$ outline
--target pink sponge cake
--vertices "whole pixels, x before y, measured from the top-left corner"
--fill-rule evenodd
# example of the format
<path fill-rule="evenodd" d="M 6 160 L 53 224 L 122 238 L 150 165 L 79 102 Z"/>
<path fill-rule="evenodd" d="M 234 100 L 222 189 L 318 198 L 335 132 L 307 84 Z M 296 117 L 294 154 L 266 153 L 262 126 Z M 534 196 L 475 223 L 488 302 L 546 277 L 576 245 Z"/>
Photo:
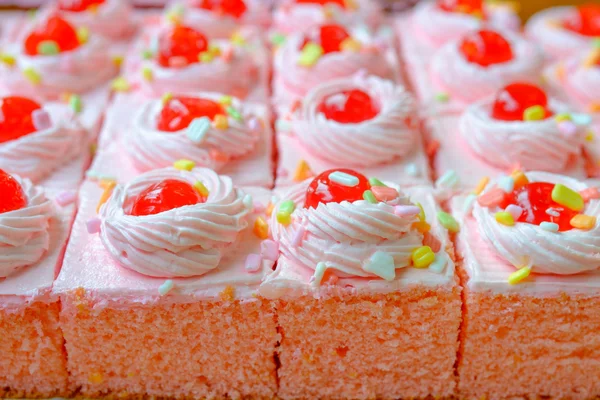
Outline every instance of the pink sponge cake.
<path fill-rule="evenodd" d="M 461 348 L 458 366 L 460 398 L 471 399 L 535 398 L 540 397 L 579 399 L 595 398 L 600 395 L 600 368 L 596 357 L 600 349 L 598 299 L 600 284 L 600 238 L 597 218 L 600 213 L 600 195 L 597 189 L 572 178 L 540 172 L 521 173 L 516 177 L 503 177 L 513 179 L 514 187 L 508 191 L 500 181 L 491 182 L 479 197 L 473 195 L 456 197 L 451 201 L 453 213 L 462 224 L 458 240 L 459 263 L 464 290 L 463 323 L 461 333 Z"/>
<path fill-rule="evenodd" d="M 526 31 L 528 36 L 540 44 L 549 58 L 554 59 L 563 59 L 590 48 L 594 39 L 600 36 L 600 25 L 598 25 L 598 16 L 600 12 L 600 5 L 589 3 L 575 7 L 556 7 L 543 10 L 532 17 L 526 25 Z"/>
<path fill-rule="evenodd" d="M 457 385 L 454 370 L 458 345 L 458 330 L 461 312 L 460 289 L 455 276 L 452 249 L 445 226 L 455 233 L 458 223 L 448 214 L 438 212 L 430 189 L 423 187 L 401 191 L 348 169 L 334 169 L 298 184 L 283 193 L 273 211 L 271 222 L 272 235 L 281 253 L 276 269 L 261 286 L 261 295 L 276 300 L 279 329 L 281 340 L 277 350 L 280 362 L 278 396 L 283 399 L 306 398 L 380 398 L 385 399 L 439 397 L 452 396 Z"/>
<path fill-rule="evenodd" d="M 191 162 L 178 162 L 176 168 L 158 169 L 133 177 L 126 171 L 116 176 L 129 183 L 115 185 L 113 181 L 85 182 L 80 193 L 80 206 L 61 272 L 54 285 L 54 294 L 61 297 L 61 327 L 65 338 L 70 380 L 83 396 L 210 398 L 273 398 L 277 388 L 274 351 L 278 339 L 273 304 L 256 296 L 261 281 L 271 269 L 277 257 L 275 242 L 265 240 L 268 234 L 264 211 L 271 192 L 258 188 L 239 189 L 228 177 L 217 175 L 212 169 L 194 168 Z M 93 168 L 117 174 L 119 167 L 101 150 Z"/>
<path fill-rule="evenodd" d="M 295 109 L 277 121 L 277 138 L 279 153 L 279 162 L 277 186 L 287 185 L 304 179 L 309 171 L 319 171 L 331 169 L 339 165 L 349 166 L 371 176 L 375 176 L 382 180 L 412 184 L 429 183 L 429 163 L 423 150 L 416 119 L 416 108 L 412 96 L 402 87 L 391 81 L 372 76 L 368 77 L 358 75 L 353 77 L 338 79 L 317 86 L 308 93 Z"/>
<path fill-rule="evenodd" d="M 475 187 L 480 181 L 489 179 L 518 168 L 526 170 L 540 170 L 552 172 L 559 172 L 583 179 L 587 176 L 586 163 L 582 155 L 584 146 L 589 129 L 589 121 L 582 120 L 579 114 L 571 112 L 570 106 L 553 97 L 548 97 L 544 90 L 532 84 L 518 82 L 507 85 L 494 96 L 472 104 L 459 117 L 451 114 L 431 118 L 427 121 L 429 140 L 438 147 L 433 160 L 436 175 L 440 181 L 450 181 L 450 175 L 454 174 L 453 179 L 459 181 L 457 186 L 470 188 Z"/>
<path fill-rule="evenodd" d="M 71 392 L 66 365 L 66 355 L 64 351 L 64 342 L 59 322 L 60 305 L 57 297 L 51 293 L 53 281 L 58 272 L 61 262 L 75 208 L 73 200 L 58 196 L 58 192 L 33 185 L 29 179 L 9 174 L 0 168 L 0 262 L 0 349 L 0 397 L 27 398 L 41 397 L 68 396 Z"/>

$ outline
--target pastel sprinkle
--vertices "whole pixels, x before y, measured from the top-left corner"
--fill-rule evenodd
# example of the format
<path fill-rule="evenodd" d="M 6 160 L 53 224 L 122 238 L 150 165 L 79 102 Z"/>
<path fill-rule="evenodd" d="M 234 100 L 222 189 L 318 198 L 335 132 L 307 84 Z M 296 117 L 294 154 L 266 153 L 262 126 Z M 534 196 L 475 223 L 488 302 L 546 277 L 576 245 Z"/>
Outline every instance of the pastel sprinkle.
<path fill-rule="evenodd" d="M 500 189 L 507 193 L 511 193 L 514 189 L 515 185 L 515 179 L 510 176 L 504 176 L 499 179 L 497 184 Z"/>
<path fill-rule="evenodd" d="M 377 251 L 363 264 L 362 269 L 365 271 L 373 274 L 387 281 L 392 281 L 395 277 L 395 266 L 394 259 L 391 254 L 383 251 Z"/>
<path fill-rule="evenodd" d="M 173 280 L 169 279 L 167 280 L 166 280 L 159 286 L 158 291 L 160 296 L 164 296 L 166 295 L 173 290 L 174 286 L 174 284 Z"/>
<path fill-rule="evenodd" d="M 13 56 L 8 54 L 2 53 L 0 53 L 0 63 L 2 63 L 10 67 L 14 66 L 16 63 L 16 58 Z"/>
<path fill-rule="evenodd" d="M 590 187 L 579 192 L 585 202 L 595 199 L 600 199 L 600 191 L 595 187 Z"/>
<path fill-rule="evenodd" d="M 220 130 L 224 130 L 228 129 L 229 125 L 228 119 L 225 115 L 219 114 L 218 114 L 214 117 L 213 124 L 215 128 Z"/>
<path fill-rule="evenodd" d="M 429 266 L 429 270 L 430 270 L 435 273 L 442 273 L 444 270 L 448 262 L 448 257 L 446 253 L 444 252 L 436 252 L 435 255 L 435 259 Z"/>
<path fill-rule="evenodd" d="M 501 224 L 507 226 L 513 226 L 515 225 L 515 221 L 513 217 L 509 212 L 502 211 L 501 212 L 497 212 L 494 216 L 496 221 Z"/>
<path fill-rule="evenodd" d="M 435 100 L 438 102 L 442 103 L 446 103 L 450 100 L 450 96 L 448 93 L 444 92 L 439 92 L 435 94 Z"/>
<path fill-rule="evenodd" d="M 173 99 L 173 95 L 171 92 L 167 92 L 163 94 L 161 98 L 161 102 L 164 106 L 165 105 L 170 101 Z"/>
<path fill-rule="evenodd" d="M 295 209 L 295 203 L 291 200 L 285 200 L 279 204 L 276 216 L 278 223 L 288 226 L 291 222 L 291 215 Z"/>
<path fill-rule="evenodd" d="M 523 113 L 523 120 L 526 121 L 536 121 L 543 120 L 545 117 L 545 108 L 539 105 L 536 105 L 526 108 Z"/>
<path fill-rule="evenodd" d="M 457 186 L 459 182 L 459 178 L 455 171 L 453 170 L 449 170 L 436 180 L 435 184 L 437 188 L 438 187 L 449 188 L 453 188 Z"/>
<path fill-rule="evenodd" d="M 582 214 L 578 214 L 573 217 L 570 222 L 570 225 L 574 228 L 585 230 L 589 230 L 593 228 L 596 224 L 597 217 L 593 216 L 590 216 Z"/>
<path fill-rule="evenodd" d="M 390 201 L 398 198 L 399 194 L 397 190 L 393 188 L 389 187 L 376 186 L 372 186 L 371 191 L 377 200 L 383 202 Z"/>
<path fill-rule="evenodd" d="M 406 174 L 412 177 L 415 177 L 419 175 L 419 170 L 416 164 L 414 163 L 410 163 L 406 165 L 404 170 Z"/>
<path fill-rule="evenodd" d="M 78 40 L 80 44 L 84 44 L 88 42 L 90 34 L 90 32 L 88 28 L 84 26 L 80 26 L 82 27 L 77 28 L 76 35 Z"/>
<path fill-rule="evenodd" d="M 367 190 L 363 192 L 363 199 L 367 201 L 368 203 L 373 204 L 377 204 L 378 202 L 375 196 L 371 190 Z"/>
<path fill-rule="evenodd" d="M 429 246 L 422 246 L 415 249 L 411 254 L 411 259 L 415 268 L 426 268 L 430 266 L 435 260 L 435 254 Z"/>
<path fill-rule="evenodd" d="M 431 228 L 430 224 L 425 221 L 419 221 L 412 224 L 412 228 L 416 229 L 419 232 L 423 234 L 424 234 L 430 231 L 432 229 Z"/>
<path fill-rule="evenodd" d="M 239 32 L 235 32 L 231 35 L 230 39 L 233 44 L 241 46 L 245 44 L 247 42 L 246 41 L 243 35 Z"/>
<path fill-rule="evenodd" d="M 39 42 L 37 48 L 38 53 L 44 55 L 55 55 L 59 53 L 60 53 L 60 49 L 58 45 L 55 41 L 51 40 L 46 40 Z"/>
<path fill-rule="evenodd" d="M 294 174 L 293 179 L 295 182 L 299 182 L 309 178 L 313 176 L 313 174 L 308 164 L 305 160 L 300 160 L 297 165 Z"/>
<path fill-rule="evenodd" d="M 111 87 L 114 91 L 119 92 L 125 92 L 129 91 L 131 87 L 128 81 L 125 77 L 116 77 L 111 83 Z"/>
<path fill-rule="evenodd" d="M 312 278 L 311 279 L 313 285 L 320 286 L 322 280 L 327 268 L 326 264 L 322 262 L 318 262 L 316 266 L 315 271 Z"/>
<path fill-rule="evenodd" d="M 378 186 L 385 187 L 388 186 L 383 183 L 383 182 L 376 178 L 369 178 L 369 182 L 372 187 L 374 186 Z"/>
<path fill-rule="evenodd" d="M 78 114 L 82 112 L 83 107 L 83 103 L 80 96 L 74 94 L 69 97 L 69 105 L 75 114 Z"/>
<path fill-rule="evenodd" d="M 434 253 L 438 253 L 441 248 L 442 245 L 440 240 L 434 235 L 429 232 L 425 232 L 424 234 L 423 241 L 423 245 L 425 246 L 429 246 L 432 250 Z"/>
<path fill-rule="evenodd" d="M 291 243 L 293 247 L 297 247 L 301 245 L 306 231 L 304 227 L 305 226 L 299 226 L 295 232 L 294 231 L 294 235 L 292 238 Z"/>
<path fill-rule="evenodd" d="M 104 190 L 100 198 L 96 208 L 96 213 L 98 213 L 103 205 L 106 203 L 112 194 L 113 189 L 116 185 L 116 181 L 106 181 L 106 183 L 104 186 Z"/>
<path fill-rule="evenodd" d="M 101 226 L 101 220 L 98 218 L 93 218 L 88 220 L 86 224 L 87 230 L 89 234 L 95 234 L 100 232 Z"/>
<path fill-rule="evenodd" d="M 340 185 L 348 187 L 354 187 L 358 185 L 359 181 L 358 177 L 339 171 L 335 171 L 330 173 L 328 177 L 330 181 L 334 182 Z"/>
<path fill-rule="evenodd" d="M 568 208 L 575 211 L 581 211 L 584 207 L 584 201 L 582 196 L 577 192 L 561 184 L 556 184 L 553 189 L 551 196 L 552 200 L 559 204 Z"/>
<path fill-rule="evenodd" d="M 589 114 L 579 113 L 575 113 L 571 114 L 572 119 L 575 124 L 581 126 L 586 126 L 591 124 L 592 123 L 592 119 L 590 115 Z"/>
<path fill-rule="evenodd" d="M 438 221 L 440 222 L 442 226 L 450 232 L 455 233 L 457 233 L 460 229 L 459 225 L 455 218 L 450 214 L 442 211 L 438 211 L 437 216 Z"/>
<path fill-rule="evenodd" d="M 572 120 L 571 115 L 568 113 L 560 113 L 556 115 L 555 116 L 554 118 L 557 123 L 559 123 Z"/>
<path fill-rule="evenodd" d="M 473 193 L 476 195 L 480 195 L 483 191 L 489 182 L 490 180 L 490 178 L 486 176 L 486 177 L 481 178 L 474 190 Z"/>
<path fill-rule="evenodd" d="M 529 267 L 523 267 L 510 274 L 508 278 L 508 283 L 512 285 L 518 284 L 524 280 L 529 276 L 531 272 L 531 268 Z"/>
<path fill-rule="evenodd" d="M 559 230 L 559 225 L 555 223 L 546 221 L 542 221 L 539 225 L 541 229 L 550 232 L 558 232 Z"/>
<path fill-rule="evenodd" d="M 572 137 L 576 134 L 578 129 L 576 125 L 573 122 L 569 121 L 563 121 L 557 124 L 558 128 L 561 133 L 568 138 Z"/>
<path fill-rule="evenodd" d="M 545 213 L 551 216 L 558 217 L 560 216 L 560 212 L 557 210 L 553 208 L 549 208 L 547 209 L 546 209 Z"/>
<path fill-rule="evenodd" d="M 268 225 L 266 221 L 263 217 L 258 217 L 254 223 L 253 232 L 259 238 L 264 240 L 268 238 L 269 228 L 268 230 Z"/>
<path fill-rule="evenodd" d="M 279 246 L 275 241 L 271 240 L 265 240 L 261 242 L 261 254 L 264 259 L 272 261 L 276 261 L 278 257 L 279 253 Z"/>
<path fill-rule="evenodd" d="M 34 68 L 30 67 L 24 69 L 22 73 L 23 73 L 24 76 L 31 84 L 36 85 L 40 84 L 42 80 L 41 76 Z"/>
<path fill-rule="evenodd" d="M 478 197 L 477 202 L 483 207 L 494 207 L 498 206 L 503 203 L 507 195 L 506 192 L 499 188 L 494 188 L 484 193 Z"/>
<path fill-rule="evenodd" d="M 259 203 L 258 202 L 255 208 L 254 204 L 254 200 L 252 196 L 248 194 L 245 194 L 242 200 L 243 205 L 248 209 L 259 210 L 262 206 L 264 211 L 264 206 L 263 206 Z"/>
<path fill-rule="evenodd" d="M 316 43 L 310 42 L 305 45 L 302 50 L 300 56 L 298 60 L 298 64 L 305 67 L 310 67 L 314 66 L 324 53 L 323 47 Z"/>
<path fill-rule="evenodd" d="M 463 206 L 463 211 L 467 216 L 471 211 L 472 209 L 474 204 L 477 199 L 477 195 L 473 194 L 470 194 L 465 197 L 465 200 Z"/>
<path fill-rule="evenodd" d="M 183 171 L 191 171 L 195 166 L 195 162 L 192 161 L 187 159 L 182 159 L 175 161 L 173 165 L 175 169 Z"/>
<path fill-rule="evenodd" d="M 66 191 L 59 193 L 55 198 L 56 203 L 60 206 L 64 207 L 71 204 L 75 202 L 77 195 L 74 191 Z"/>
<path fill-rule="evenodd" d="M 52 126 L 51 118 L 49 113 L 43 109 L 38 109 L 32 112 L 32 120 L 33 124 L 37 131 L 40 131 L 48 129 Z"/>
<path fill-rule="evenodd" d="M 208 117 L 204 116 L 205 117 L 195 118 L 186 129 L 186 135 L 193 143 L 197 144 L 201 144 L 206 138 L 208 132 L 211 126 L 211 121 Z"/>
<path fill-rule="evenodd" d="M 141 71 L 142 72 L 142 76 L 145 81 L 151 82 L 153 79 L 153 72 L 151 68 L 149 67 L 143 67 Z"/>
<path fill-rule="evenodd" d="M 420 202 L 417 202 L 416 205 L 419 209 L 419 214 L 418 216 L 420 221 L 426 221 L 426 214 L 424 208 Z"/>
<path fill-rule="evenodd" d="M 284 44 L 286 40 L 286 36 L 282 34 L 275 34 L 271 36 L 270 40 L 272 44 L 276 47 L 279 47 Z"/>
<path fill-rule="evenodd" d="M 513 218 L 515 221 L 519 219 L 523 213 L 523 208 L 514 204 L 511 204 L 506 207 L 505 211 L 509 213 Z"/>
<path fill-rule="evenodd" d="M 420 214 L 421 210 L 420 208 L 416 206 L 399 205 L 394 207 L 394 214 L 400 217 L 413 217 L 419 214 Z"/>
<path fill-rule="evenodd" d="M 255 133 L 259 133 L 262 127 L 261 121 L 257 118 L 253 117 L 251 117 L 248 121 L 247 125 L 251 132 Z"/>
<path fill-rule="evenodd" d="M 261 267 L 262 262 L 262 258 L 260 255 L 251 253 L 247 256 L 245 264 L 245 270 L 250 273 L 255 273 L 259 271 Z"/>
<path fill-rule="evenodd" d="M 141 57 L 142 55 L 142 59 L 146 60 L 150 60 L 152 59 L 154 55 L 152 51 L 153 50 L 148 49 L 144 49 L 142 52 Z"/>
<path fill-rule="evenodd" d="M 358 52 L 361 50 L 362 46 L 361 42 L 357 40 L 350 37 L 349 37 L 345 39 L 340 43 L 340 48 L 342 51 L 351 52 Z"/>
<path fill-rule="evenodd" d="M 206 186 L 200 181 L 198 181 L 194 183 L 193 187 L 195 191 L 203 197 L 206 198 L 208 197 L 210 193 Z"/>
<path fill-rule="evenodd" d="M 203 63 L 208 63 L 214 60 L 215 56 L 216 55 L 209 51 L 203 51 L 205 52 L 201 52 L 198 56 L 198 60 Z"/>
<path fill-rule="evenodd" d="M 528 184 L 530 182 L 529 181 L 526 175 L 520 170 L 516 170 L 511 173 L 511 176 L 514 180 L 514 189 L 518 189 Z"/>

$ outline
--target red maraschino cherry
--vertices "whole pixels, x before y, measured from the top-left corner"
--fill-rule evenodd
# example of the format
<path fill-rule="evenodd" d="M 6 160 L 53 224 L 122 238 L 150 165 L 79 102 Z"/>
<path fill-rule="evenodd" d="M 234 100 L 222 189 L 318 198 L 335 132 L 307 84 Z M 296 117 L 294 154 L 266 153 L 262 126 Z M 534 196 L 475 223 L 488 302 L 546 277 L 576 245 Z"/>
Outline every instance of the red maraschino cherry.
<path fill-rule="evenodd" d="M 79 47 L 80 43 L 75 28 L 69 22 L 58 16 L 50 16 L 45 22 L 38 26 L 29 34 L 25 40 L 25 53 L 31 56 L 40 55 L 39 49 L 41 42 L 54 42 L 58 48 L 59 53 L 73 50 Z"/>
<path fill-rule="evenodd" d="M 193 3 L 195 7 L 212 11 L 219 14 L 224 15 L 229 15 L 235 18 L 239 18 L 246 12 L 247 8 L 246 3 L 242 0 L 195 0 Z"/>
<path fill-rule="evenodd" d="M 346 39 L 350 37 L 350 35 L 344 27 L 336 24 L 326 24 L 319 27 L 318 37 L 313 38 L 305 37 L 301 47 L 302 49 L 308 42 L 314 42 L 320 44 L 323 49 L 324 54 L 341 51 L 341 43 Z"/>
<path fill-rule="evenodd" d="M 557 203 L 552 200 L 552 192 L 555 184 L 544 182 L 532 182 L 515 190 L 507 196 L 505 206 L 512 204 L 520 206 L 524 211 L 517 221 L 538 225 L 542 222 L 552 222 L 558 224 L 560 232 L 572 229 L 570 222 L 573 217 L 579 213 L 569 209 Z M 547 213 L 549 208 L 559 213 L 559 216 L 554 216 Z"/>
<path fill-rule="evenodd" d="M 175 57 L 182 59 L 188 64 L 199 62 L 199 54 L 208 49 L 208 39 L 204 34 L 189 27 L 181 25 L 175 25 L 172 29 L 161 34 L 159 38 L 159 42 L 158 63 L 162 66 L 167 67 L 171 66 L 171 59 Z"/>
<path fill-rule="evenodd" d="M 10 96 L 8 97 L 0 98 L 0 143 L 11 141 L 27 135 L 36 131 L 33 121 L 32 114 L 35 111 L 41 109 L 40 104 L 27 98 L 16 96 Z"/>
<path fill-rule="evenodd" d="M 208 99 L 182 96 L 175 96 L 167 101 L 164 105 L 158 119 L 158 129 L 162 131 L 173 132 L 187 128 L 192 121 L 197 118 L 206 117 L 213 120 L 216 115 L 225 113 L 221 104 Z"/>
<path fill-rule="evenodd" d="M 59 0 L 58 5 L 59 9 L 63 11 L 78 12 L 86 11 L 91 7 L 96 7 L 103 4 L 106 0 Z"/>
<path fill-rule="evenodd" d="M 152 185 L 137 196 L 134 200 L 130 215 L 137 216 L 143 216 L 156 214 L 168 211 L 172 209 L 204 202 L 207 201 L 189 183 L 175 179 L 167 179 L 163 181 Z"/>
<path fill-rule="evenodd" d="M 509 61 L 513 59 L 513 53 L 510 43 L 500 34 L 494 31 L 488 30 L 478 30 L 470 33 L 464 37 L 460 45 L 460 50 L 466 60 L 484 67 Z"/>
<path fill-rule="evenodd" d="M 20 184 L 10 175 L 1 169 L 0 170 L 0 214 L 3 213 L 21 209 L 27 205 L 27 199 Z"/>
<path fill-rule="evenodd" d="M 493 105 L 492 113 L 492 117 L 499 120 L 508 121 L 520 121 L 524 120 L 523 116 L 526 109 L 535 106 L 540 106 L 544 108 L 546 118 L 554 115 L 548 108 L 548 101 L 546 93 L 540 88 L 535 85 L 527 83 L 514 83 L 505 87 L 497 94 L 496 99 Z"/>
<path fill-rule="evenodd" d="M 469 14 L 483 14 L 483 0 L 438 0 L 437 4 L 439 8 L 445 11 L 449 12 L 453 12 Z"/>
<path fill-rule="evenodd" d="M 333 202 L 338 203 L 345 201 L 352 202 L 362 200 L 364 192 L 371 188 L 370 184 L 367 178 L 361 174 L 349 169 L 333 169 L 324 172 L 317 176 L 309 185 L 306 195 L 305 208 L 316 208 L 320 203 L 324 204 Z M 350 175 L 358 178 L 358 184 L 354 186 L 347 186 L 330 180 L 330 174 L 336 171 Z"/>
<path fill-rule="evenodd" d="M 594 4 L 590 3 L 578 6 L 576 10 L 577 12 L 567 19 L 563 24 L 565 28 L 585 36 L 593 37 L 600 36 L 600 4 Z"/>
<path fill-rule="evenodd" d="M 326 118 L 332 120 L 342 123 L 359 123 L 373 118 L 378 114 L 378 110 L 369 94 L 359 89 L 352 89 L 354 90 L 345 91 L 341 93 L 327 96 L 319 106 L 317 110 L 325 115 Z M 339 96 L 346 97 L 342 105 L 332 100 L 333 96 Z"/>

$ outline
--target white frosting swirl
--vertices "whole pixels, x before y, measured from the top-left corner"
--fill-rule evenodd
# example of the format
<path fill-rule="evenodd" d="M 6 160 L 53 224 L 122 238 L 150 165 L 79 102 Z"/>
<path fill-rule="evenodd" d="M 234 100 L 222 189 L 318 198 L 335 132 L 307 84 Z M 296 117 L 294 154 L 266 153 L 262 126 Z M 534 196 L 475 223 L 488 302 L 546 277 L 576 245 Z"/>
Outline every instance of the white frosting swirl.
<path fill-rule="evenodd" d="M 279 243 L 279 248 L 282 255 L 301 266 L 315 270 L 317 263 L 324 262 L 328 269 L 336 269 L 340 276 L 359 277 L 375 277 L 372 273 L 365 270 L 364 266 L 375 252 L 379 251 L 388 253 L 393 257 L 396 268 L 408 267 L 412 251 L 423 244 L 423 236 L 411 228 L 412 224 L 417 221 L 416 217 L 400 217 L 394 213 L 394 205 L 410 205 L 408 197 L 401 193 L 396 200 L 371 204 L 365 201 L 320 204 L 317 208 L 304 208 L 306 189 L 312 180 L 307 180 L 290 188 L 288 192 L 282 196 L 281 200 L 291 200 L 297 205 L 292 215 L 292 223 L 287 226 L 278 223 L 275 211 L 272 216 L 271 225 L 273 238 Z M 304 238 L 298 246 L 293 245 L 295 234 L 301 226 L 305 231 Z"/>
<path fill-rule="evenodd" d="M 460 50 L 460 44 L 461 40 L 448 43 L 435 53 L 431 66 L 431 78 L 438 91 L 447 93 L 451 99 L 457 99 L 465 103 L 470 103 L 493 94 L 507 84 L 515 81 L 537 83 L 539 82 L 543 61 L 542 51 L 535 45 L 511 33 L 501 33 L 512 47 L 513 59 L 507 62 L 492 65 L 485 67 L 467 61 Z"/>
<path fill-rule="evenodd" d="M 483 207 L 476 202 L 473 210 L 473 214 L 477 221 L 480 231 L 489 244 L 493 246 L 502 258 L 517 267 L 530 266 L 533 272 L 564 275 L 570 275 L 598 269 L 600 265 L 600 218 L 592 230 L 584 230 L 574 229 L 562 232 L 552 232 L 544 230 L 538 225 L 517 222 L 514 226 L 505 226 L 496 221 L 494 215 L 499 209 L 491 209 Z M 526 174 L 530 182 L 541 182 L 560 183 L 574 190 L 582 190 L 588 188 L 587 184 L 565 176 L 539 172 L 531 172 Z M 600 200 L 590 200 L 581 213 L 591 216 L 600 217 Z M 488 189 L 493 186 L 489 184 Z"/>
<path fill-rule="evenodd" d="M 591 104 L 600 104 L 600 65 L 585 66 L 584 62 L 590 55 L 590 51 L 584 51 L 564 61 L 560 61 L 549 67 L 550 73 L 554 75 L 549 78 L 551 83 L 558 83 L 560 91 L 567 94 L 569 100 L 574 102 L 585 111 L 590 111 L 589 108 Z"/>
<path fill-rule="evenodd" d="M 23 268 L 38 262 L 49 248 L 50 242 L 49 226 L 51 218 L 55 215 L 55 209 L 53 204 L 46 196 L 42 188 L 33 185 L 30 180 L 21 178 L 17 175 L 12 175 L 21 186 L 27 200 L 27 205 L 20 209 L 0 214 L 0 278 L 6 277 Z"/>
<path fill-rule="evenodd" d="M 393 82 L 373 76 L 369 77 L 356 76 L 356 77 L 337 80 L 320 85 L 311 90 L 303 100 L 300 108 L 291 116 L 290 129 L 312 153 L 320 157 L 339 165 L 356 166 L 369 166 L 381 164 L 406 155 L 413 149 L 417 136 L 416 128 L 408 125 L 406 121 L 413 113 L 415 108 L 412 96 L 401 86 L 397 86 Z M 328 119 L 316 109 L 327 96 L 353 89 L 359 89 L 368 93 L 380 111 L 374 118 L 355 124 L 345 124 Z"/>
<path fill-rule="evenodd" d="M 527 35 L 533 40 L 540 44 L 547 55 L 555 59 L 564 58 L 592 47 L 592 42 L 594 38 L 582 35 L 563 27 L 563 24 L 567 17 L 576 12 L 576 7 L 552 7 L 537 13 L 529 20 L 525 27 Z"/>
<path fill-rule="evenodd" d="M 162 100 L 152 100 L 144 104 L 135 118 L 133 124 L 133 130 L 128 137 L 129 145 L 127 149 L 135 165 L 141 172 L 170 166 L 179 159 L 188 159 L 194 161 L 197 166 L 210 168 L 219 171 L 228 161 L 211 157 L 211 150 L 215 150 L 231 159 L 235 159 L 248 154 L 253 151 L 261 135 L 259 131 L 253 129 L 248 125 L 253 116 L 250 110 L 244 106 L 240 100 L 232 98 L 232 107 L 240 113 L 243 118 L 241 122 L 232 117 L 228 117 L 229 126 L 226 130 L 217 129 L 212 126 L 208 129 L 204 140 L 200 143 L 195 143 L 186 135 L 187 128 L 173 132 L 164 132 L 157 129 L 157 121 L 163 107 Z M 218 101 L 224 95 L 216 93 L 205 93 L 198 93 L 197 97 Z"/>
<path fill-rule="evenodd" d="M 488 163 L 503 169 L 509 168 L 518 162 L 525 170 L 537 170 L 555 172 L 563 171 L 572 158 L 580 155 L 585 140 L 586 126 L 577 126 L 576 132 L 570 137 L 561 132 L 557 121 L 552 117 L 537 121 L 503 121 L 494 119 L 491 115 L 494 99 L 481 101 L 470 106 L 462 115 L 460 121 L 460 130 L 463 137 L 473 151 Z M 568 106 L 552 99 L 549 102 L 550 109 L 556 114 L 568 111 Z"/>
<path fill-rule="evenodd" d="M 247 216 L 251 211 L 251 201 L 244 201 L 245 193 L 234 187 L 230 177 L 216 175 L 214 171 L 203 168 L 196 168 L 191 171 L 180 171 L 173 168 L 167 168 L 149 172 L 141 175 L 126 185 L 118 185 L 107 202 L 100 210 L 101 226 L 101 239 L 109 253 L 123 266 L 148 276 L 159 277 L 186 277 L 202 275 L 218 267 L 220 260 L 227 249 L 236 243 L 239 233 L 248 226 Z M 142 216 L 135 216 L 127 214 L 137 196 L 150 186 L 168 179 L 174 179 L 186 182 L 192 185 L 198 181 L 202 182 L 209 192 L 206 202 L 177 208 L 157 214 Z"/>
<path fill-rule="evenodd" d="M 422 1 L 416 7 L 412 17 L 412 23 L 416 33 L 435 48 L 440 47 L 449 41 L 458 40 L 464 35 L 471 31 L 478 29 L 484 24 L 502 29 L 513 31 L 517 31 L 520 26 L 519 18 L 510 7 L 500 5 L 494 6 L 486 5 L 485 10 L 488 20 L 482 20 L 468 14 L 457 12 L 448 12 L 441 9 L 435 1 Z"/>
<path fill-rule="evenodd" d="M 373 29 L 381 25 L 385 18 L 380 5 L 373 1 L 369 0 L 355 0 L 357 8 L 343 8 L 336 4 L 331 4 L 324 6 L 317 4 L 298 4 L 293 0 L 282 1 L 275 11 L 273 17 L 273 23 L 276 30 L 287 34 L 305 31 L 311 27 L 317 25 L 330 22 L 334 22 L 346 26 L 355 26 L 363 24 Z"/>
<path fill-rule="evenodd" d="M 50 115 L 52 125 L 48 128 L 40 130 L 11 141 L 0 143 L 0 169 L 10 171 L 23 177 L 38 182 L 63 165 L 81 153 L 82 149 L 86 143 L 87 131 L 83 128 L 65 105 L 59 104 L 46 104 L 43 109 Z"/>

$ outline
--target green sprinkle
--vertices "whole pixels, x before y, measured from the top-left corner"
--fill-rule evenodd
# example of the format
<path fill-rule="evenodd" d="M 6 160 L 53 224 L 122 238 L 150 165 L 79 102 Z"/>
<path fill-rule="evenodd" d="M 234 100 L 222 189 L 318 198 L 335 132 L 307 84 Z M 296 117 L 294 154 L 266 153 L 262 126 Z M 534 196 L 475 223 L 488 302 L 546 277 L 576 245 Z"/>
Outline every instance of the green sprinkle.
<path fill-rule="evenodd" d="M 285 201 L 284 201 L 279 204 L 278 211 L 287 214 L 292 214 L 296 208 L 295 203 L 291 200 L 287 200 Z"/>
<path fill-rule="evenodd" d="M 377 204 L 378 202 L 371 190 L 365 190 L 363 194 L 363 199 L 367 201 L 368 203 L 373 204 Z"/>
<path fill-rule="evenodd" d="M 38 53 L 44 55 L 55 55 L 59 53 L 60 53 L 60 49 L 58 45 L 55 41 L 51 40 L 45 40 L 38 43 L 37 49 Z"/>
<path fill-rule="evenodd" d="M 286 36 L 282 34 L 274 34 L 271 38 L 271 42 L 274 46 L 278 47 L 282 46 L 285 42 L 286 40 Z"/>
<path fill-rule="evenodd" d="M 154 55 L 152 51 L 149 49 L 144 49 L 142 52 L 142 57 L 144 60 L 148 60 L 152 59 Z"/>
<path fill-rule="evenodd" d="M 312 42 L 305 45 L 302 51 L 298 60 L 298 64 L 305 67 L 311 67 L 316 64 L 321 57 L 324 53 L 323 47 L 318 44 Z"/>
<path fill-rule="evenodd" d="M 229 116 L 230 116 L 234 119 L 239 122 L 243 122 L 243 118 L 241 114 L 234 108 L 232 106 L 228 106 L 226 109 L 227 112 Z"/>
<path fill-rule="evenodd" d="M 82 112 L 83 104 L 81 98 L 77 95 L 71 95 L 69 99 L 69 104 L 74 113 L 78 114 Z"/>
<path fill-rule="evenodd" d="M 369 178 L 369 182 L 371 186 L 388 187 L 383 182 L 376 178 Z"/>
<path fill-rule="evenodd" d="M 435 100 L 441 103 L 445 103 L 449 101 L 450 99 L 450 97 L 448 93 L 444 92 L 440 92 L 435 95 Z"/>
<path fill-rule="evenodd" d="M 444 228 L 453 233 L 457 233 L 460 229 L 459 225 L 455 218 L 451 215 L 445 212 L 441 211 L 440 210 L 437 214 L 437 218 Z"/>
<path fill-rule="evenodd" d="M 596 37 L 592 40 L 592 44 L 593 48 L 600 49 L 600 37 Z"/>
<path fill-rule="evenodd" d="M 426 216 L 425 211 L 421 203 L 417 202 L 415 205 L 419 207 L 420 211 L 418 215 L 418 217 L 420 221 L 425 222 L 426 220 Z"/>

